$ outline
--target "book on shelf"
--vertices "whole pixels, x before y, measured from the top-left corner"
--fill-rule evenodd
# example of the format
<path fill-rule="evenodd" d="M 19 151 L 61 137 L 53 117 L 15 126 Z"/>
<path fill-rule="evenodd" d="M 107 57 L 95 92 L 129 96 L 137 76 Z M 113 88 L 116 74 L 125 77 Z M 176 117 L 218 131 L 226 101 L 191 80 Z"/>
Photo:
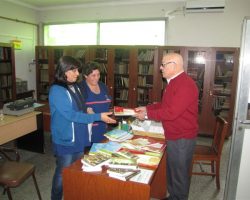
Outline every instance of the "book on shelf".
<path fill-rule="evenodd" d="M 118 179 L 124 181 L 130 180 L 131 178 L 140 173 L 140 170 L 138 169 L 131 169 L 115 168 L 108 168 L 107 171 L 107 173 L 109 176 L 110 177 Z"/>
<path fill-rule="evenodd" d="M 117 116 L 134 116 L 136 112 L 135 111 L 135 110 L 131 108 L 127 108 L 119 106 L 114 106 L 114 115 Z"/>
<path fill-rule="evenodd" d="M 85 156 L 81 159 L 81 163 L 84 165 L 82 167 L 83 171 L 89 171 L 87 172 L 96 171 L 102 171 L 102 167 L 109 162 L 110 156 L 108 156 L 104 154 L 100 153 L 97 153 L 93 155 L 83 155 Z"/>

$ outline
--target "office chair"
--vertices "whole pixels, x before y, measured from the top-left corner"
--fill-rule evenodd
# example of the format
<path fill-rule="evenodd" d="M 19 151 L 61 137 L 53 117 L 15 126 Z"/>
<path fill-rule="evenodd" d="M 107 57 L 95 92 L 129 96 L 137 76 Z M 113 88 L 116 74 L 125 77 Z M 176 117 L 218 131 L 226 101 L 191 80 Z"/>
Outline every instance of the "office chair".
<path fill-rule="evenodd" d="M 213 141 L 211 146 L 201 145 L 196 145 L 193 157 L 191 169 L 191 175 L 202 175 L 216 177 L 216 184 L 218 191 L 220 188 L 220 163 L 222 150 L 225 138 L 227 133 L 228 127 L 228 123 L 226 120 L 219 116 L 217 116 L 216 119 L 214 130 L 214 134 Z M 200 166 L 200 171 L 193 171 L 193 165 L 195 164 L 199 164 Z M 211 166 L 210 171 L 206 171 L 202 168 L 204 164 L 209 165 Z"/>
<path fill-rule="evenodd" d="M 31 176 L 32 176 L 34 183 L 39 199 L 40 200 L 42 199 L 41 196 L 37 183 L 35 176 L 35 166 L 32 164 L 24 162 L 19 162 L 20 158 L 19 154 L 15 149 L 3 147 L 0 146 L 0 153 L 1 157 L 0 168 L 0 185 L 4 187 L 4 191 L 3 193 L 7 192 L 7 193 L 9 200 L 12 200 L 12 196 L 11 193 L 10 188 L 15 188 L 22 184 L 25 180 Z M 6 160 L 2 159 L 6 158 Z"/>

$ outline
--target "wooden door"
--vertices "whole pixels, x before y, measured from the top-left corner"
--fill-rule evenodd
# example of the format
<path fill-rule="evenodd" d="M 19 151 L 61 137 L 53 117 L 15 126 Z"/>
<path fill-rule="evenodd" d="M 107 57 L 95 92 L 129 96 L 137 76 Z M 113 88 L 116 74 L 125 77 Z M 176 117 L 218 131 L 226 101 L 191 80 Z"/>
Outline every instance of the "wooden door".
<path fill-rule="evenodd" d="M 128 102 L 129 96 L 129 84 L 133 80 L 129 79 L 129 71 L 131 63 L 130 56 L 130 49 L 126 47 L 115 47 L 114 50 L 114 97 L 113 101 L 115 106 L 122 106 L 127 107 L 129 106 Z"/>
<path fill-rule="evenodd" d="M 184 60 L 184 65 L 187 73 L 196 83 L 199 90 L 199 103 L 198 107 L 199 115 L 199 134 L 206 135 L 212 135 L 212 129 L 214 122 L 210 109 L 212 104 L 210 96 L 211 96 L 210 84 L 211 80 L 211 72 L 212 68 L 211 63 L 211 48 L 186 47 L 185 49 Z"/>
<path fill-rule="evenodd" d="M 210 110 L 210 114 L 214 119 L 218 114 L 224 118 L 228 121 L 229 125 L 228 136 L 231 135 L 232 130 L 231 129 L 234 109 L 236 89 L 237 78 L 238 72 L 238 48 L 213 48 L 212 55 L 212 66 L 211 73 L 210 92 L 210 96 L 212 103 L 209 109 Z"/>

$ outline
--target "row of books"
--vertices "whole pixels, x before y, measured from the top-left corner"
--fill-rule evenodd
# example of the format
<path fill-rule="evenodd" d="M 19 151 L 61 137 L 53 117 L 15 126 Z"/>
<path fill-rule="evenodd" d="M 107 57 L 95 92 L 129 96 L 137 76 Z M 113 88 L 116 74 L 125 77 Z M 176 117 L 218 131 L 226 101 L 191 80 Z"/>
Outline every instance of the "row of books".
<path fill-rule="evenodd" d="M 0 76 L 0 86 L 3 87 L 7 87 L 12 85 L 12 76 L 10 75 L 6 75 L 4 76 Z"/>
<path fill-rule="evenodd" d="M 137 78 L 138 82 L 138 86 L 151 87 L 152 87 L 153 83 L 153 78 L 143 76 L 142 78 L 142 76 L 138 76 L 138 80 Z"/>
<path fill-rule="evenodd" d="M 138 61 L 153 61 L 154 57 L 154 49 L 151 50 L 141 51 L 140 51 L 138 55 Z"/>
<path fill-rule="evenodd" d="M 124 87 L 128 88 L 129 86 L 129 78 L 127 77 L 117 76 L 116 74 L 115 79 L 115 86 L 118 87 Z"/>
<path fill-rule="evenodd" d="M 119 63 L 116 63 L 115 68 L 115 73 L 118 74 L 128 74 L 129 72 L 128 68 L 129 70 L 129 68 L 127 63 L 121 63 L 123 62 Z"/>
<path fill-rule="evenodd" d="M 5 47 L 0 47 L 0 60 L 7 60 L 11 59 L 11 56 L 9 50 L 11 48 Z"/>
<path fill-rule="evenodd" d="M 128 98 L 128 89 L 119 89 L 121 90 L 116 90 L 115 93 L 115 99 L 118 100 L 126 100 L 127 102 Z"/>
<path fill-rule="evenodd" d="M 139 64 L 138 67 L 138 73 L 140 74 L 149 75 L 153 75 L 153 73 L 154 65 L 152 64 Z"/>

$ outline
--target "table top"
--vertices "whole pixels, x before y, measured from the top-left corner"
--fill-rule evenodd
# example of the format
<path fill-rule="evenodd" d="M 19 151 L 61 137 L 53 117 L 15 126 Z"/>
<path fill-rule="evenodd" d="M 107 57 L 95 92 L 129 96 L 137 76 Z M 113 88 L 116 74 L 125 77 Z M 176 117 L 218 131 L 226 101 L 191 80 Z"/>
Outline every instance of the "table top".
<path fill-rule="evenodd" d="M 32 111 L 32 112 L 24 114 L 20 116 L 18 116 L 8 115 L 4 114 L 4 119 L 0 121 L 0 127 L 3 126 L 13 123 L 15 123 L 17 121 L 25 119 L 31 117 L 35 115 L 39 115 L 37 114 L 42 113 L 37 111 Z"/>

